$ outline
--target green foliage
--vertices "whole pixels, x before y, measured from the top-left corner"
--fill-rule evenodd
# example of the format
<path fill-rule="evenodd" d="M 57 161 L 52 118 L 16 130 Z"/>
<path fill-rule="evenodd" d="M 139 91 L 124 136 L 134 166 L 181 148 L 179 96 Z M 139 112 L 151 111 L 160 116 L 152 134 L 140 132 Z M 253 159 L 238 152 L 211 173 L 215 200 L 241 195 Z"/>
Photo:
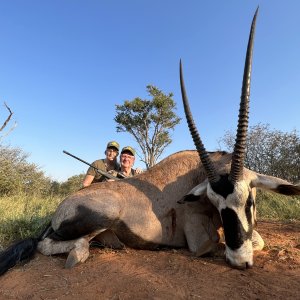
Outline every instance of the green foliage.
<path fill-rule="evenodd" d="M 263 219 L 285 221 L 300 221 L 300 196 L 286 196 L 270 192 L 267 192 L 262 190 L 258 190 L 256 203 L 257 205 L 258 219 Z"/>
<path fill-rule="evenodd" d="M 56 209 L 62 198 L 60 197 L 45 197 L 29 196 L 22 193 L 18 195 L 0 197 L 0 248 L 6 246 L 10 243 L 16 240 L 27 238 L 27 237 L 38 236 L 50 221 L 53 213 Z"/>
<path fill-rule="evenodd" d="M 60 184 L 59 189 L 59 194 L 64 195 L 68 195 L 73 193 L 77 191 L 82 187 L 82 183 L 85 176 L 85 174 L 81 174 L 79 175 L 75 175 L 69 178 L 68 179 L 67 181 Z"/>
<path fill-rule="evenodd" d="M 8 146 L 0 144 L 0 195 L 12 195 L 21 193 L 34 194 L 48 194 L 51 184 L 50 178 L 47 178 L 37 165 L 33 163 L 29 163 L 27 160 L 28 156 L 24 151 L 19 148 L 15 148 Z"/>
<path fill-rule="evenodd" d="M 68 195 L 80 189 L 85 174 L 76 175 L 69 178 L 66 182 L 60 183 L 56 181 L 52 181 L 47 177 L 44 174 L 36 164 L 27 162 L 28 155 L 21 149 L 0 144 L 0 197 L 5 195 L 9 196 L 23 194 L 34 196 L 37 195 L 50 196 L 61 195 L 63 196 Z"/>
<path fill-rule="evenodd" d="M 284 132 L 277 130 L 270 130 L 269 125 L 259 124 L 250 128 L 247 139 L 247 147 L 245 161 L 245 166 L 250 169 L 260 173 L 265 174 L 285 179 L 291 182 L 296 182 L 300 180 L 300 137 L 297 131 L 288 132 Z M 235 135 L 231 132 L 227 132 L 220 141 L 220 142 L 224 144 L 229 151 L 233 151 L 235 140 Z"/>
<path fill-rule="evenodd" d="M 170 134 L 170 129 L 174 130 L 174 128 L 180 121 L 180 119 L 174 112 L 176 105 L 172 98 L 173 96 L 172 92 L 166 95 L 160 90 L 154 86 L 148 84 L 147 90 L 152 99 L 153 100 L 145 100 L 137 97 L 131 101 L 127 100 L 121 105 L 116 105 L 116 115 L 114 119 L 117 124 L 117 132 L 128 132 L 134 137 L 141 149 L 143 155 L 142 160 L 148 168 L 154 165 L 165 149 L 172 141 Z"/>

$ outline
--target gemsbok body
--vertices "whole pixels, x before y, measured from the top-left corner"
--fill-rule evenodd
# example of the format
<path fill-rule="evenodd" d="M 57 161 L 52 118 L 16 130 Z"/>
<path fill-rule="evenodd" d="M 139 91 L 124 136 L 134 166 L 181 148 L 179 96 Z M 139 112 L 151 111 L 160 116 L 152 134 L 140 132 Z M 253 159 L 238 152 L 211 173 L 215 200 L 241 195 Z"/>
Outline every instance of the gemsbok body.
<path fill-rule="evenodd" d="M 255 202 L 256 188 L 261 188 L 287 195 L 300 195 L 300 187 L 278 178 L 260 174 L 243 167 L 248 124 L 251 67 L 255 26 L 257 10 L 252 22 L 248 44 L 245 65 L 236 142 L 233 154 L 222 152 L 209 153 L 205 149 L 196 128 L 190 111 L 183 80 L 182 67 L 180 62 L 180 76 L 182 95 L 187 120 L 197 151 L 184 151 L 173 154 L 146 172 L 137 176 L 118 181 L 98 183 L 83 189 L 66 198 L 59 206 L 53 216 L 51 223 L 39 237 L 27 239 L 14 244 L 0 254 L 0 274 L 4 273 L 18 262 L 32 257 L 37 250 L 46 255 L 68 253 L 66 267 L 70 268 L 88 259 L 90 241 L 96 240 L 105 246 L 121 249 L 125 246 L 142 249 L 155 249 L 161 246 L 178 247 L 187 247 L 198 256 L 215 252 L 220 242 L 225 242 L 225 257 L 231 266 L 244 269 L 253 265 L 253 250 L 263 249 L 264 243 L 258 232 L 254 230 L 256 223 L 256 213 Z"/>

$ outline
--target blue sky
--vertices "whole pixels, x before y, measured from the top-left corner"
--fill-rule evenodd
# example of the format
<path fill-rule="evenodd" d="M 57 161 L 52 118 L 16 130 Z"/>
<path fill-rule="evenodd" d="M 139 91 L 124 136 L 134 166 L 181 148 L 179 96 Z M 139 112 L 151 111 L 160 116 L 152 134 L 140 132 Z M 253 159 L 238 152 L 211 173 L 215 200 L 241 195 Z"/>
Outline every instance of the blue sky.
<path fill-rule="evenodd" d="M 22 0 L 6 1 L 2 0 L 0 6 L 0 125 L 4 122 L 7 115 L 3 102 L 7 103 L 14 112 L 13 122 L 17 122 L 18 126 L 4 141 L 10 145 L 20 147 L 31 156 L 29 160 L 37 164 L 54 180 L 64 181 L 69 177 L 86 171 L 86 166 L 62 153 L 66 150 L 90 162 L 104 156 L 105 145 L 110 140 L 118 140 L 121 146 L 137 144 L 129 134 L 116 132 L 115 115 L 115 105 L 136 97 L 147 98 L 146 86 L 151 83 L 166 93 L 172 92 L 177 105 L 177 114 L 184 118 L 179 84 L 179 58 L 183 60 L 185 81 L 190 103 L 198 129 L 208 150 L 216 150 L 221 136 L 228 130 L 235 130 L 239 103 L 246 46 L 251 22 L 256 6 L 260 7 L 255 38 L 250 109 L 250 126 L 260 122 L 269 124 L 272 129 L 287 131 L 300 130 L 300 57 L 300 0 L 266 0 L 262 1 L 244 0 L 211 1 L 190 0 L 109 0 L 62 0 L 40 1 Z M 195 149 L 184 120 L 172 132 L 173 142 L 166 150 L 162 158 L 178 150 Z M 136 166 L 145 167 L 137 158 Z"/>

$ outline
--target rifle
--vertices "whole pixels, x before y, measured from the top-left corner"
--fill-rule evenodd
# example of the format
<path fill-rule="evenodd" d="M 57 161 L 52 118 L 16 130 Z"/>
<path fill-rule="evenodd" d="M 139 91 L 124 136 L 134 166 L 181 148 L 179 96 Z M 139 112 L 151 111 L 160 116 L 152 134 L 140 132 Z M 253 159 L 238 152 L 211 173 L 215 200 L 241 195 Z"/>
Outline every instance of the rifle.
<path fill-rule="evenodd" d="M 109 179 L 120 180 L 118 179 L 127 177 L 122 174 L 123 173 L 117 172 L 117 175 L 118 177 L 116 177 L 107 172 L 104 171 L 99 169 L 85 161 L 68 152 L 64 150 L 63 149 L 63 153 L 64 153 L 84 163 L 93 168 L 94 168 L 95 171 Z M 120 177 L 121 178 L 117 178 L 119 177 Z"/>

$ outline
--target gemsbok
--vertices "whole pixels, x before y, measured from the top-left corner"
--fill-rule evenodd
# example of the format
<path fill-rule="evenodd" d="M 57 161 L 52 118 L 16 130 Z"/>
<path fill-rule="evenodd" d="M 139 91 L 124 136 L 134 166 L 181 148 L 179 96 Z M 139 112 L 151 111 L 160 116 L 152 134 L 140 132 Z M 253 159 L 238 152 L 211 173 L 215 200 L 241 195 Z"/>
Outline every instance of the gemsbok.
<path fill-rule="evenodd" d="M 61 202 L 53 216 L 51 223 L 39 237 L 31 238 L 15 243 L 0 254 L 0 275 L 20 261 L 32 258 L 37 249 L 45 255 L 68 253 L 65 268 L 70 268 L 87 259 L 91 240 L 96 240 L 106 246 L 120 249 L 126 246 L 141 249 L 156 249 L 161 246 L 178 247 L 186 247 L 198 256 L 215 252 L 219 243 L 225 242 L 225 255 L 229 264 L 234 267 L 244 269 L 253 266 L 253 250 L 263 249 L 264 242 L 255 229 L 256 221 L 255 193 L 257 187 L 288 195 L 300 195 L 300 187 L 278 178 L 260 174 L 243 167 L 247 132 L 253 43 L 257 11 L 252 22 L 246 55 L 236 141 L 233 154 L 222 152 L 209 153 L 205 149 L 196 128 L 190 110 L 183 81 L 182 66 L 180 62 L 180 77 L 182 96 L 187 120 L 197 151 L 182 151 L 169 156 L 143 174 L 117 181 L 94 184 L 78 191 Z"/>

